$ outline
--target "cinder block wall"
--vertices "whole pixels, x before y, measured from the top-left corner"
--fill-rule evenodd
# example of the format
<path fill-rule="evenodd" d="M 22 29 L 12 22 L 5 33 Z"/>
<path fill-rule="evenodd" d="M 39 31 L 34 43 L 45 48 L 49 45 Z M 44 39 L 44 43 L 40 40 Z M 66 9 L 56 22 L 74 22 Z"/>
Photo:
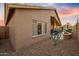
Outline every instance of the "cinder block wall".
<path fill-rule="evenodd" d="M 7 25 L 5 28 L 5 39 L 8 39 L 9 37 L 9 27 Z"/>
<path fill-rule="evenodd" d="M 77 24 L 76 33 L 76 38 L 78 46 L 79 46 L 79 23 Z"/>
<path fill-rule="evenodd" d="M 4 26 L 0 26 L 0 39 L 8 39 L 9 37 L 9 27 Z"/>
<path fill-rule="evenodd" d="M 76 38 L 76 25 L 74 25 L 73 28 L 73 32 L 72 36 L 75 40 Z"/>
<path fill-rule="evenodd" d="M 73 27 L 73 37 L 75 40 L 78 46 L 79 46 L 79 23 L 77 24 Z"/>

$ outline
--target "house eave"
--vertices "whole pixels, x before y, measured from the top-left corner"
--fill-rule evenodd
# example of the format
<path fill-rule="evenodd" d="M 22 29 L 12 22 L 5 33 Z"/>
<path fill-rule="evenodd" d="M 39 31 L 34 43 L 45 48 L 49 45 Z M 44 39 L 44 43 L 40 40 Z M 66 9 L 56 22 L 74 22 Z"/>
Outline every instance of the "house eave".
<path fill-rule="evenodd" d="M 15 8 L 23 8 L 32 9 L 45 10 L 55 10 L 55 8 L 44 7 L 40 6 L 32 6 L 26 5 L 14 4 L 8 4 L 8 7 Z"/>
<path fill-rule="evenodd" d="M 39 10 L 54 10 L 58 19 L 58 22 L 61 26 L 61 23 L 59 17 L 55 8 L 49 8 L 36 6 L 30 6 L 24 5 L 12 4 L 4 4 L 8 6 L 9 10 L 7 11 L 9 11 L 6 19 L 6 26 L 8 24 L 10 20 L 14 13 L 13 10 L 11 14 L 13 14 L 11 16 L 9 15 L 10 9 L 22 8 L 27 9 L 32 9 L 36 10 L 34 9 Z M 6 9 L 5 8 L 5 10 L 6 10 Z"/>

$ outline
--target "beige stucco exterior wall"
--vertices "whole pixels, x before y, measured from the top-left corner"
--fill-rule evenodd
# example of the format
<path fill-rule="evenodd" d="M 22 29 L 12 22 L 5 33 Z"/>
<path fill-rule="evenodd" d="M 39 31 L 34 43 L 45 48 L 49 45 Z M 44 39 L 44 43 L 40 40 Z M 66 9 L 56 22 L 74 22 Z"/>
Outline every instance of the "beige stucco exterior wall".
<path fill-rule="evenodd" d="M 51 29 L 50 25 L 51 27 L 50 22 L 50 16 L 53 16 L 57 18 L 55 12 L 48 10 L 35 10 L 29 9 L 31 10 L 25 9 L 16 9 L 14 16 L 12 17 L 10 23 L 9 22 L 10 32 L 10 39 L 15 49 L 17 50 L 28 46 L 41 40 L 46 39 L 50 37 L 50 27 Z M 45 35 L 37 37 L 32 37 L 32 20 L 34 19 L 40 21 L 46 22 L 47 24 L 47 33 Z"/>
<path fill-rule="evenodd" d="M 32 37 L 30 36 L 32 36 L 31 32 L 32 33 L 31 29 L 32 31 L 32 24 L 31 15 L 29 10 L 27 11 L 28 10 L 22 11 L 24 10 L 19 10 L 17 9 L 15 13 L 15 19 L 16 17 L 15 22 L 15 30 L 16 36 L 15 37 L 16 45 L 15 49 L 17 50 L 23 48 L 32 44 Z"/>
<path fill-rule="evenodd" d="M 16 36 L 15 32 L 16 34 L 15 29 L 15 14 L 11 19 L 8 25 L 6 26 L 9 26 L 9 39 L 11 42 L 14 49 L 15 49 L 16 45 L 15 36 Z"/>
<path fill-rule="evenodd" d="M 31 10 L 32 19 L 39 20 L 37 21 L 42 21 L 47 23 L 47 33 L 45 35 L 37 37 L 32 37 L 32 43 L 38 42 L 39 41 L 43 39 L 49 39 L 50 35 L 50 31 L 51 27 L 50 22 L 50 16 L 54 16 L 55 18 L 55 14 L 54 11 L 49 10 L 51 11 L 47 10 Z"/>

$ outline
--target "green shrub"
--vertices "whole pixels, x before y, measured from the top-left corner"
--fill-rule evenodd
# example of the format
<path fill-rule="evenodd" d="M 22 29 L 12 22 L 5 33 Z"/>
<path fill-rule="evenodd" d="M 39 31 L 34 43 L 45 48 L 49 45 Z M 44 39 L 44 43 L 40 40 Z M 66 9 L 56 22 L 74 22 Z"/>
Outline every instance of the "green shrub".
<path fill-rule="evenodd" d="M 67 32 L 72 33 L 72 29 L 66 29 L 68 30 L 64 30 Z"/>

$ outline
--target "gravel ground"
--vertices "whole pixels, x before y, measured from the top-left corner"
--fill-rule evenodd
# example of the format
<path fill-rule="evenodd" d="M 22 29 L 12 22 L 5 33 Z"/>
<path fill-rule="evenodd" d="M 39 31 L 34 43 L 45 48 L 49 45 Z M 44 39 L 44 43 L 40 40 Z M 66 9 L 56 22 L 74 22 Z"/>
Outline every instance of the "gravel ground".
<path fill-rule="evenodd" d="M 79 56 L 79 51 L 76 44 L 74 39 L 69 39 L 61 41 L 60 40 L 56 46 L 54 46 L 54 42 L 50 39 L 47 39 L 39 42 L 32 45 L 27 48 L 27 47 L 22 50 L 16 52 L 14 51 L 13 50 L 10 43 L 8 39 L 1 41 L 0 44 L 0 55 L 4 56 L 2 55 L 13 56 Z"/>

